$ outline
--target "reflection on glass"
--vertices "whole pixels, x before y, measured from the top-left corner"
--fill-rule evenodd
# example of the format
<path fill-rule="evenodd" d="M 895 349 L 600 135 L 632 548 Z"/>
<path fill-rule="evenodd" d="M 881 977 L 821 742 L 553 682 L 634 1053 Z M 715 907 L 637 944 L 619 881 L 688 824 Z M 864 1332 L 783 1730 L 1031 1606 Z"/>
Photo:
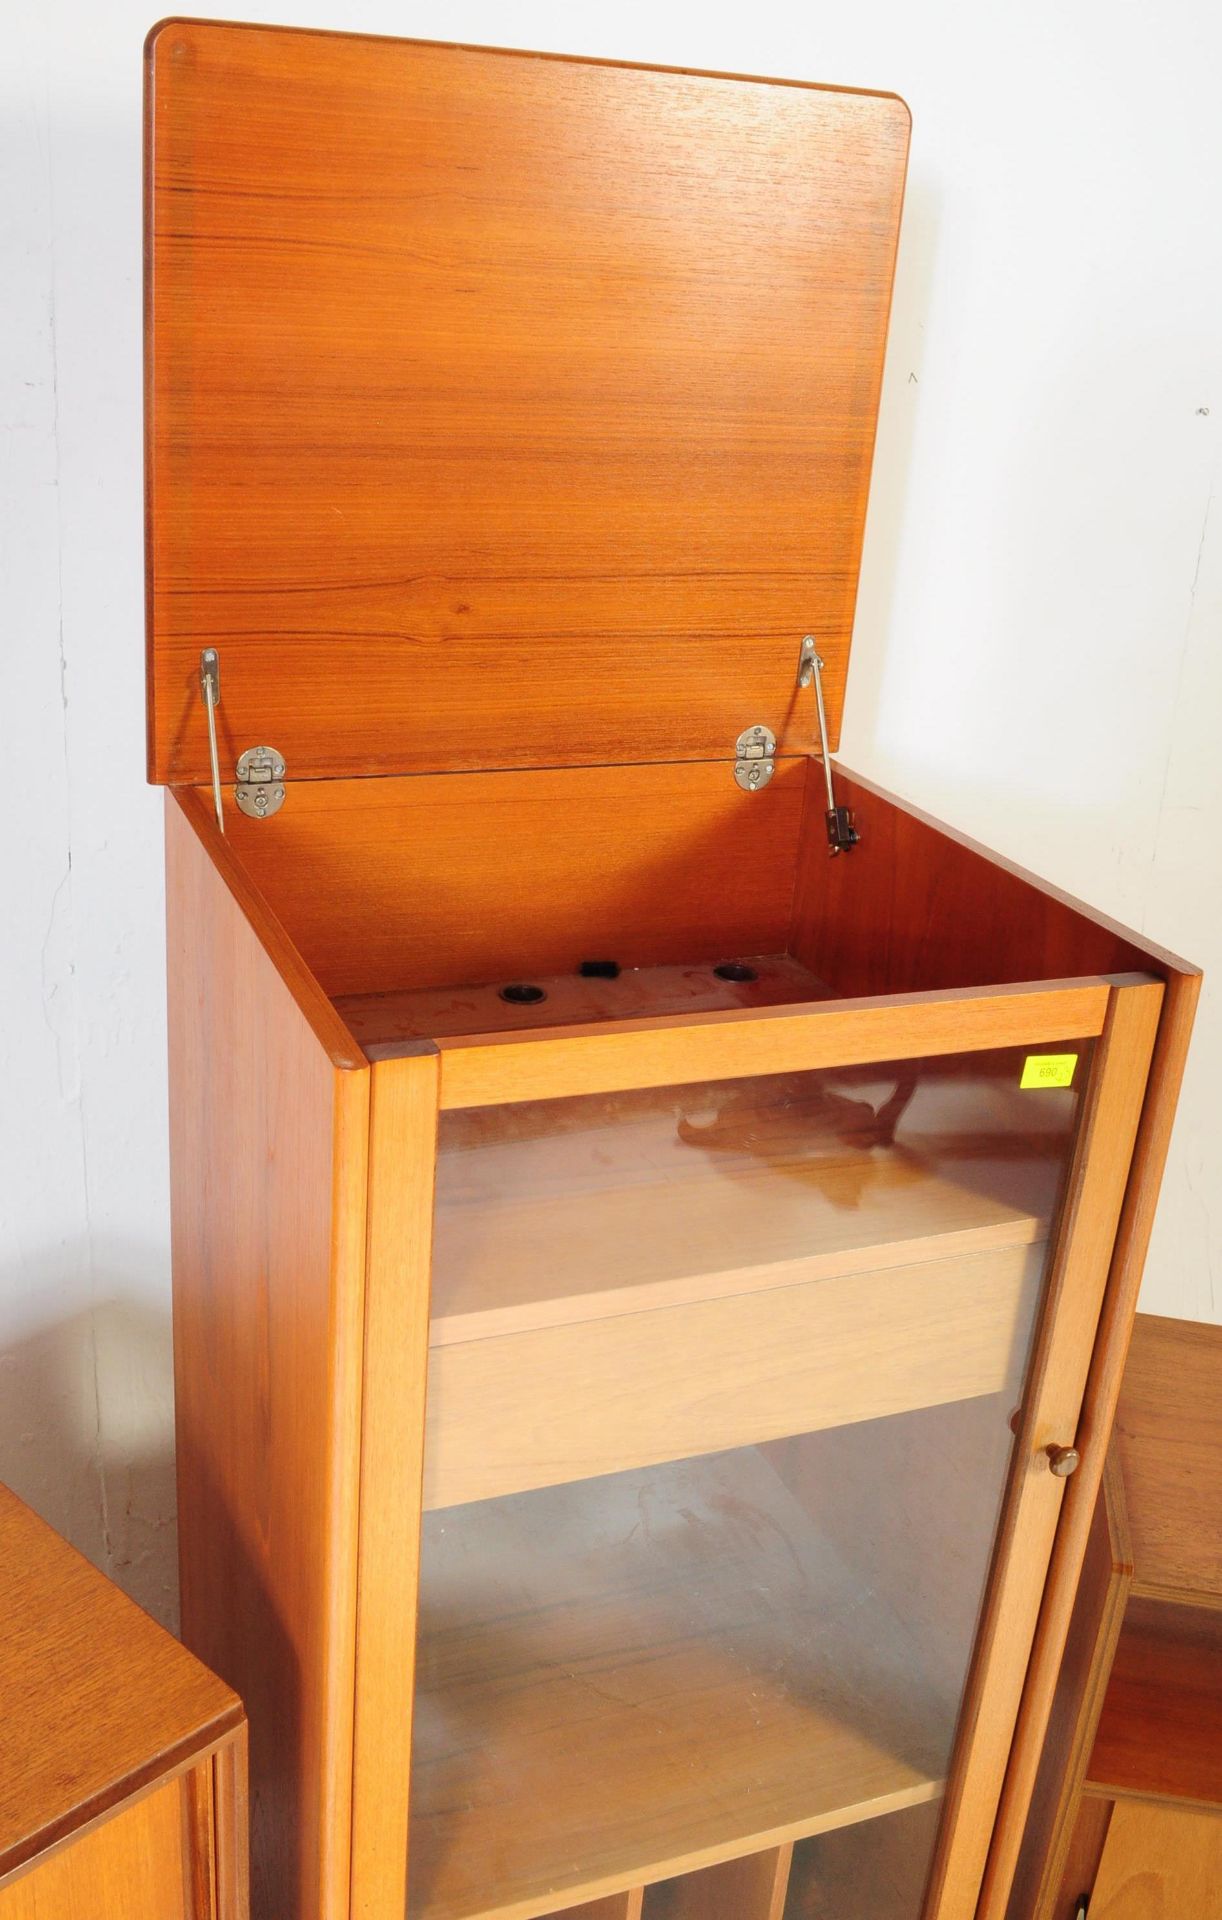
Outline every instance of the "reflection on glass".
<path fill-rule="evenodd" d="M 613 1888 L 651 1883 L 645 1920 L 685 1911 L 674 1876 L 758 1848 L 757 1883 L 789 1873 L 787 1916 L 916 1920 L 1013 1442 L 1008 1422 L 1020 1396 L 1088 1059 L 1069 1090 L 1020 1090 L 1021 1055 L 1008 1053 L 547 1102 L 444 1116 L 436 1224 L 409 1910 L 414 1920 L 560 1912 Z M 872 1873 L 894 1883 L 871 1907 L 836 1896 L 837 1875 L 871 1886 L 859 1856 L 866 1837 Z M 736 1892 L 746 1920 L 756 1895 Z"/>

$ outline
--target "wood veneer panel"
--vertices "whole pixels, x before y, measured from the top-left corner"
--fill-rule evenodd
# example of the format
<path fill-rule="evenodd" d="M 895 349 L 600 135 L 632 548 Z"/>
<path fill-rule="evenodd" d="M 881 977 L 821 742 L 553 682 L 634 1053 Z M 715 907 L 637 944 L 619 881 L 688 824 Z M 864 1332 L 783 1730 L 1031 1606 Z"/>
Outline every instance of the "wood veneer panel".
<path fill-rule="evenodd" d="M 226 794 L 226 840 L 256 889 L 272 903 L 324 990 L 333 996 L 508 981 L 576 971 L 583 959 L 609 956 L 628 966 L 719 961 L 745 951 L 778 952 L 786 947 L 803 795 L 803 762 L 784 762 L 763 794 L 746 795 L 736 785 L 726 756 L 714 764 L 572 768 L 531 772 L 296 783 L 273 820 L 249 821 Z"/>
<path fill-rule="evenodd" d="M 430 1259 L 437 1116 L 437 1057 L 425 1042 L 414 1055 L 376 1066 L 372 1091 L 358 1581 L 352 1883 L 352 1911 L 358 1920 L 402 1915 L 406 1896 L 408 1819 L 429 1309 Z"/>
<path fill-rule="evenodd" d="M 446 1114 L 440 1134 L 430 1342 L 436 1346 L 910 1264 L 1033 1244 L 1045 1238 L 1058 1199 L 1074 1096 L 1021 1092 L 1015 1056 L 977 1056 L 979 1073 L 939 1075 L 936 1065 L 907 1093 L 898 1074 L 793 1075 L 508 1107 Z M 893 1141 L 869 1125 L 898 1091 L 904 1109 Z"/>
<path fill-rule="evenodd" d="M 645 1893 L 643 1920 L 782 1920 L 793 1850 L 792 1844 L 758 1853 L 750 1854 L 652 1886 Z"/>
<path fill-rule="evenodd" d="M 1091 1920 L 1187 1920 L 1187 1916 L 1207 1917 L 1217 1910 L 1218 1891 L 1222 1884 L 1222 1813 L 1202 1813 L 1119 1800 L 1113 1810 L 1090 1903 Z"/>
<path fill-rule="evenodd" d="M 796 888 L 790 951 L 837 993 L 860 995 L 991 985 L 999 981 L 1049 980 L 1096 974 L 1193 972 L 1181 960 L 1143 941 L 1064 893 L 855 774 L 836 769 L 837 802 L 853 810 L 861 839 L 850 855 L 830 860 L 822 827 L 823 769 L 813 760 L 807 767 L 807 816 Z"/>
<path fill-rule="evenodd" d="M 9 1883 L 0 1887 L 0 1920 L 99 1920 L 102 1915 L 124 1920 L 213 1920 L 211 1902 L 204 1906 L 197 1897 L 192 1878 L 193 1863 L 184 1844 L 184 1779 L 172 1779 Z M 223 1909 L 224 1920 L 237 1919 L 237 1908 Z M 6 1696 L 5 1739 L 11 1732 Z"/>
<path fill-rule="evenodd" d="M 1097 1875 L 1113 1810 L 1111 1801 L 1086 1794 L 1080 1801 L 1069 1842 L 1059 1888 L 1052 1887 L 1051 1903 L 1042 1910 L 1049 1920 L 1079 1920 L 1081 1903 L 1088 1899 Z M 1031 1908 L 1015 1908 L 1016 1920 L 1029 1920 Z"/>
<path fill-rule="evenodd" d="M 554 1916 L 554 1920 L 641 1920 L 644 1889 L 638 1888 L 575 1907 L 565 1909 Z"/>
<path fill-rule="evenodd" d="M 426 1518 L 411 1845 L 411 1920 L 462 1920 L 493 1913 L 515 1920 L 551 1912 L 562 1896 L 573 1903 L 788 1842 L 793 1837 L 936 1797 L 952 1735 L 955 1704 L 912 1682 L 920 1660 L 904 1622 L 866 1592 L 757 1452 L 747 1451 L 499 1501 Z"/>
<path fill-rule="evenodd" d="M 1048 1448 L 1075 1443 L 1085 1457 L 1069 1485 L 1088 1472 L 1092 1504 L 1102 1472 L 1105 1444 L 1089 1455 L 1081 1419 L 1094 1347 L 1123 1209 L 1164 995 L 1162 983 L 1138 980 L 1113 987 L 1106 1028 L 1092 1067 L 1090 1090 L 1067 1190 L 1042 1320 L 1018 1432 L 1009 1495 L 1000 1530 L 996 1563 L 961 1718 L 958 1751 L 947 1794 L 948 1809 L 931 1878 L 929 1920 L 956 1920 L 976 1902 L 986 1870 L 1031 1661 L 1047 1628 L 1046 1593 L 1066 1483 L 1049 1473 Z M 1040 1705 L 1042 1734 L 1073 1598 L 1062 1589 L 1054 1663 Z M 1077 1543 L 1070 1578 L 1075 1584 L 1085 1543 Z M 1003 1906 L 1010 1879 L 993 1894 Z"/>
<path fill-rule="evenodd" d="M 437 1347 L 431 1351 L 425 1457 L 425 1505 L 433 1509 L 683 1457 L 996 1393 L 1012 1375 L 1014 1352 L 1023 1347 L 1039 1296 L 1045 1249 L 1038 1245 L 749 1292 L 664 1310 L 628 1314 Z"/>
<path fill-rule="evenodd" d="M 799 642 L 808 630 L 820 636 L 834 728 L 843 697 L 908 141 L 909 113 L 895 97 L 425 43 L 169 20 L 148 40 L 148 453 L 150 550 L 150 767 L 157 780 L 206 778 L 206 735 L 196 679 L 201 646 L 221 648 L 223 758 L 270 738 L 298 772 L 316 775 L 725 756 L 741 728 L 762 721 L 803 749 L 814 731 L 810 701 L 794 698 Z"/>
<path fill-rule="evenodd" d="M 1222 1604 L 1199 1608 L 1133 1595 L 1126 1612 L 1088 1770 L 1091 1784 L 1110 1794 L 1139 1794 L 1222 1807 Z"/>
<path fill-rule="evenodd" d="M 241 1725 L 242 1708 L 235 1695 L 8 1490 L 0 1486 L 0 1558 L 3 1625 L 0 1634 L 0 1699 L 3 1703 L 3 1733 L 0 1757 L 0 1877 L 13 1872 Z"/>
<path fill-rule="evenodd" d="M 337 1920 L 348 1910 L 357 1500 L 369 1073 L 337 1068 L 181 807 L 171 798 L 167 811 L 172 1218 L 182 1637 L 246 1699 L 251 1729 L 253 1895 L 257 1913 Z"/>
<path fill-rule="evenodd" d="M 517 1030 L 568 1024 L 820 1001 L 828 997 L 826 988 L 805 968 L 785 955 L 760 955 L 738 950 L 724 954 L 725 961 L 747 962 L 754 977 L 746 981 L 720 977 L 713 963 L 628 968 L 613 980 L 572 973 L 527 979 L 547 996 L 534 1004 L 505 1001 L 500 992 L 504 982 L 472 987 L 393 991 L 338 997 L 337 1010 L 372 1060 L 399 1049 L 406 1039 Z"/>
<path fill-rule="evenodd" d="M 1139 1314 L 1119 1395 L 1114 1442 L 1130 1520 L 1137 1592 L 1222 1608 L 1222 1327 Z"/>
<path fill-rule="evenodd" d="M 442 1108 L 493 1106 L 510 1102 L 907 1059 L 1085 1039 L 1102 1032 L 1110 992 L 1105 981 L 1078 981 L 996 988 L 986 993 L 966 990 L 818 1004 L 798 1010 L 767 1008 L 754 1013 L 715 1013 L 540 1031 L 532 1034 L 443 1038 L 438 1041 L 442 1062 Z"/>
<path fill-rule="evenodd" d="M 1085 1778 L 1133 1576 L 1133 1563 L 1122 1489 L 1110 1458 L 1088 1541 L 1025 1835 L 1008 1907 L 1010 1920 L 1063 1920 L 1064 1891 L 1074 1849 Z"/>
<path fill-rule="evenodd" d="M 854 1825 L 802 1842 L 795 1848 L 784 1920 L 918 1920 L 929 1862 L 943 1806 L 935 1801 Z"/>

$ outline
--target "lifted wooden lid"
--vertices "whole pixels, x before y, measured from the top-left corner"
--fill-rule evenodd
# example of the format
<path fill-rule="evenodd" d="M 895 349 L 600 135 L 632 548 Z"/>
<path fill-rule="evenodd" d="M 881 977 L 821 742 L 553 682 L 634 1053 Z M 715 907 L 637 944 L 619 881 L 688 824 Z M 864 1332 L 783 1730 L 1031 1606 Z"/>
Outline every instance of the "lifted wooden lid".
<path fill-rule="evenodd" d="M 271 743 L 296 777 L 729 757 L 741 730 L 762 722 L 793 752 L 816 739 L 813 696 L 796 688 L 799 642 L 813 632 L 823 653 L 833 742 L 842 706 L 908 141 L 908 110 L 893 96 L 424 43 L 172 20 L 149 36 L 148 370 L 149 766 L 153 780 L 202 783 L 209 775 L 200 650 L 219 650 L 221 771 L 227 780 L 242 749 Z"/>

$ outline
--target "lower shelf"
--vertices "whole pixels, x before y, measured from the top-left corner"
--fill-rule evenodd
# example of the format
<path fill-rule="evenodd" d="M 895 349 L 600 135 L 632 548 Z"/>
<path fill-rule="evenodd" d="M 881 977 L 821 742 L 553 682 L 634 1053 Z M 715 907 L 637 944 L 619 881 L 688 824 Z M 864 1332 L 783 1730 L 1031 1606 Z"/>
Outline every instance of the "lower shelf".
<path fill-rule="evenodd" d="M 928 1680 L 921 1650 L 893 1608 L 853 1572 L 761 1452 L 747 1449 L 436 1512 L 425 1520 L 408 1910 L 411 1920 L 532 1920 L 729 1858 L 937 1799 L 948 1763 L 956 1704 Z"/>

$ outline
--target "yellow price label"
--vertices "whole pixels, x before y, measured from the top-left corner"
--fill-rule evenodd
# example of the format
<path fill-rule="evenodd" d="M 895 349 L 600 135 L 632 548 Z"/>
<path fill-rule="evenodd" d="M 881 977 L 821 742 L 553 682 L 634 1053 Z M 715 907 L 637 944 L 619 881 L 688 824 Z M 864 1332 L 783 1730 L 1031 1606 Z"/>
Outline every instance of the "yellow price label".
<path fill-rule="evenodd" d="M 1057 1055 L 1032 1055 L 1025 1059 L 1020 1080 L 1020 1089 L 1049 1088 L 1066 1088 L 1072 1085 L 1078 1058 L 1078 1054 L 1061 1054 Z"/>

